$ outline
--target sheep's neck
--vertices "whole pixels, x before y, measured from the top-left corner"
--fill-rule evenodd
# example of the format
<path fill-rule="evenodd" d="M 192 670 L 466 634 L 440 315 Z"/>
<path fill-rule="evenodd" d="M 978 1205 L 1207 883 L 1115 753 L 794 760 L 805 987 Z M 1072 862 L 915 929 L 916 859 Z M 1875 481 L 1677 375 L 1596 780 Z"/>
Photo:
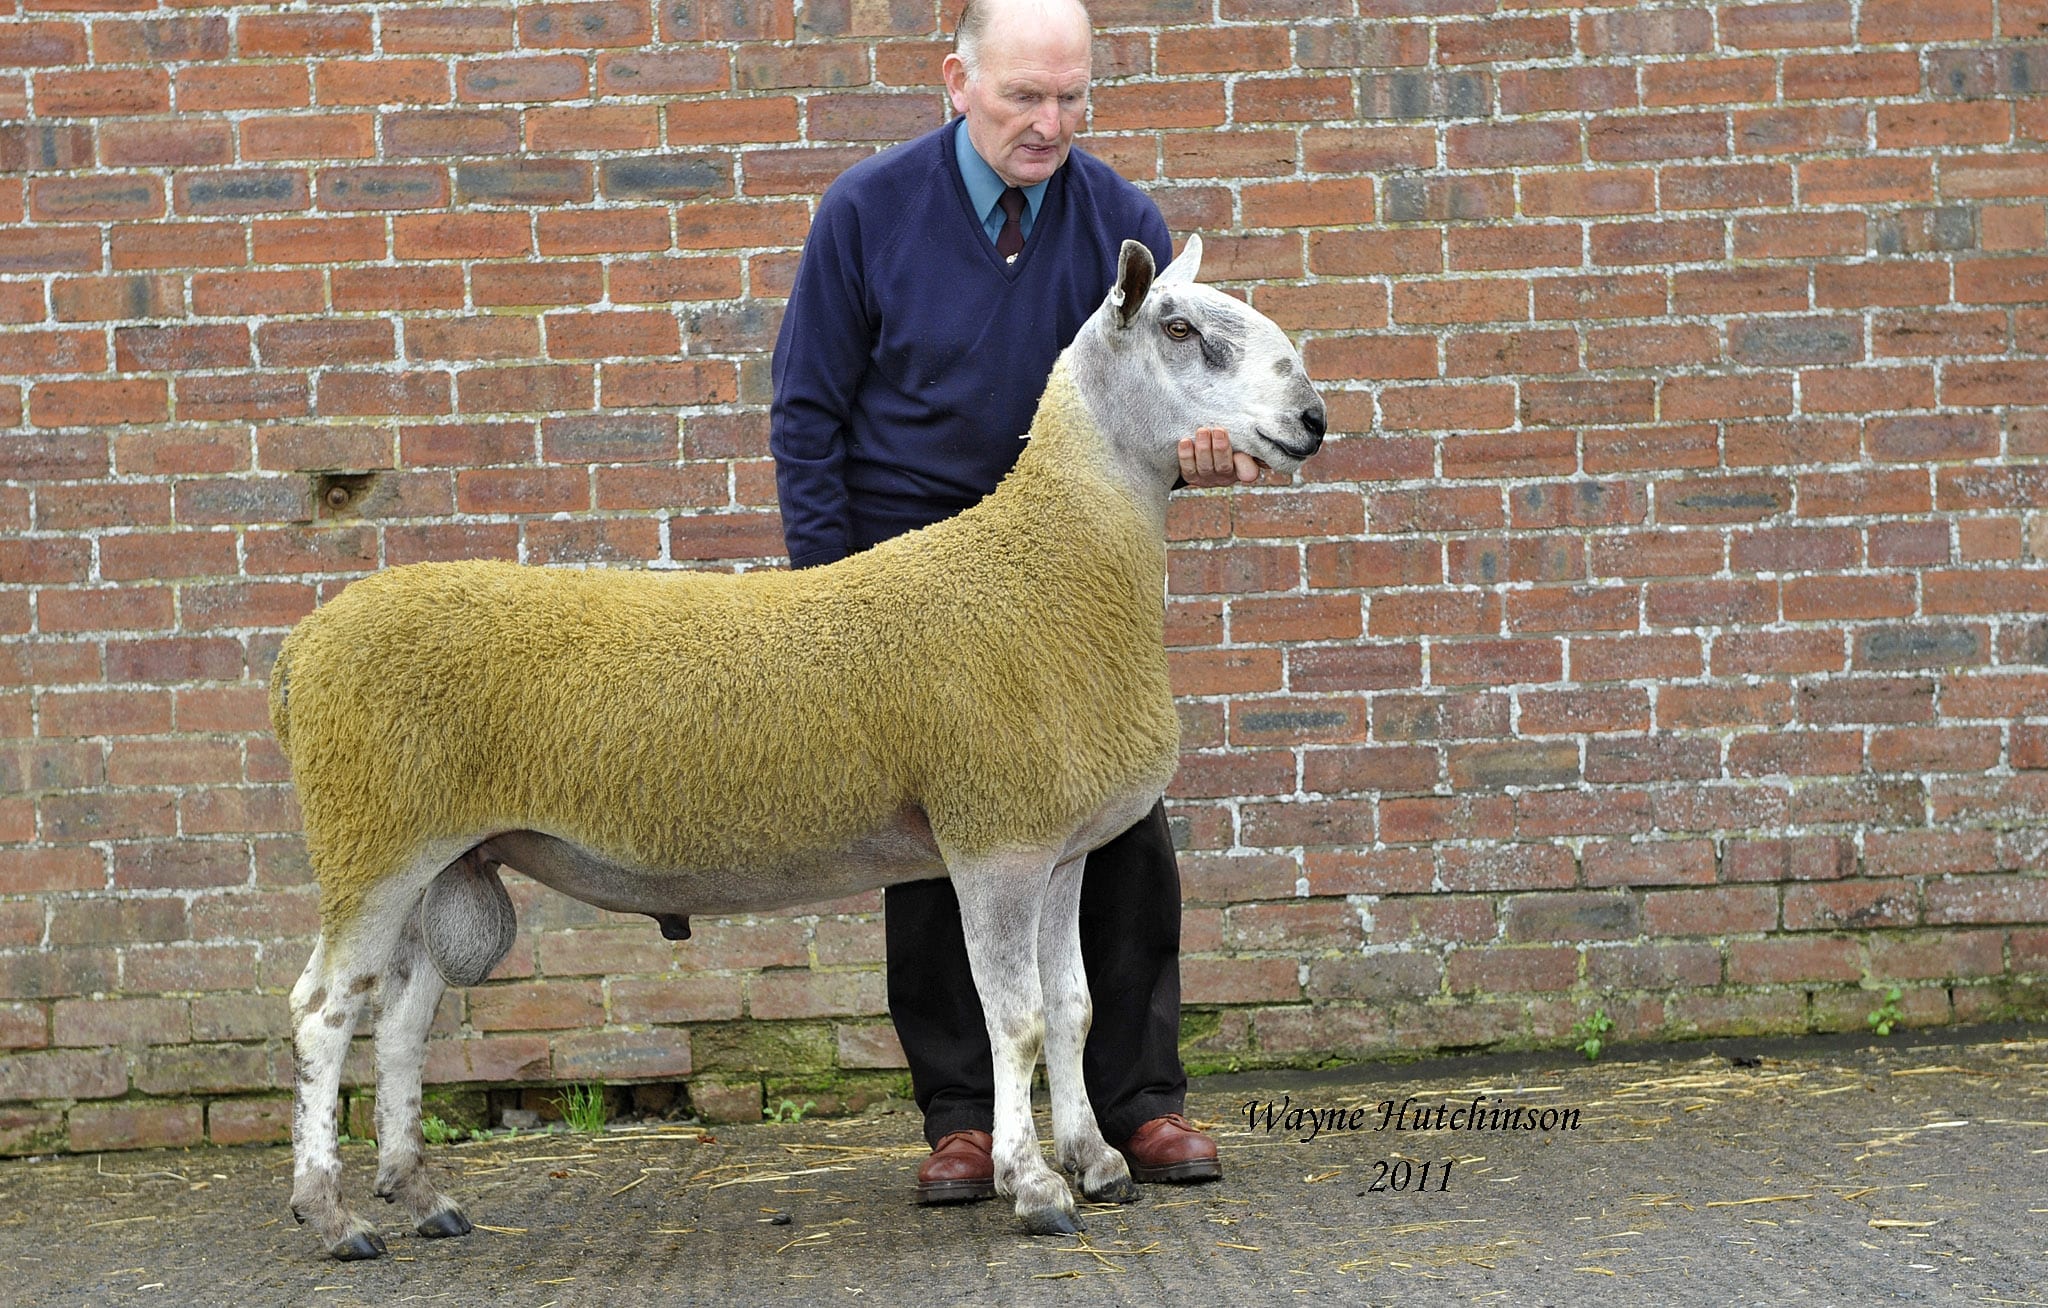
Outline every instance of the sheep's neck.
<path fill-rule="evenodd" d="M 1083 498 L 1107 491 L 1138 514 L 1150 543 L 1159 550 L 1162 569 L 1168 487 L 1139 467 L 1101 429 L 1098 415 L 1104 408 L 1088 404 L 1068 352 L 1057 361 L 1035 415 L 1024 453 L 1017 468 L 1028 476 L 1042 476 L 1070 484 Z"/>
<path fill-rule="evenodd" d="M 1062 362 L 1052 374 L 1033 423 L 1028 443 L 1016 466 L 993 495 L 959 517 L 948 529 L 978 542 L 968 550 L 995 564 L 983 584 L 1045 592 L 1055 613 L 1079 572 L 1125 595 L 1150 597 L 1152 601 L 1123 612 L 1124 638 L 1155 646 L 1162 643 L 1165 580 L 1164 489 L 1153 506 L 1127 485 L 1110 446 L 1098 430 Z"/>

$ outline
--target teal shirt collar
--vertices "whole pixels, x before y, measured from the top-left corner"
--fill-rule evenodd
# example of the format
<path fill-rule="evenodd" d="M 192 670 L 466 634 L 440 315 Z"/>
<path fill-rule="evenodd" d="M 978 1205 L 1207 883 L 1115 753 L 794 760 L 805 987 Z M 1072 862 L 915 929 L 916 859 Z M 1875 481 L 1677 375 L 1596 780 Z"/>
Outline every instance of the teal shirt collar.
<path fill-rule="evenodd" d="M 992 244 L 1002 228 L 1003 215 L 997 201 L 1008 185 L 974 149 L 963 120 L 955 132 L 955 152 L 962 178 L 975 211 L 981 218 L 984 231 Z M 1026 211 L 1020 222 L 1024 235 L 1029 238 L 1049 184 L 1049 180 L 1022 189 L 1027 202 Z"/>

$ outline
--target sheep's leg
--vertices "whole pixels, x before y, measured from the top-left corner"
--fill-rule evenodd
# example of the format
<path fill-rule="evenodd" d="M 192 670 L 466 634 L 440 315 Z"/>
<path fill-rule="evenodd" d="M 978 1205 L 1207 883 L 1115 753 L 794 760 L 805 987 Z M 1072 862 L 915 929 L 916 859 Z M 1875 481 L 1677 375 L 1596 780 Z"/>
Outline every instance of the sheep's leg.
<path fill-rule="evenodd" d="M 1086 859 L 1085 853 L 1054 867 L 1039 923 L 1038 950 L 1046 1022 L 1045 1055 L 1051 1097 L 1054 1152 L 1057 1164 L 1079 1176 L 1083 1193 L 1091 1201 L 1127 1203 L 1138 1198 L 1126 1161 L 1103 1137 L 1088 1096 L 1083 1075 L 1083 1051 L 1092 1018 L 1092 1005 L 1081 954 L 1078 919 L 1082 875 Z"/>
<path fill-rule="evenodd" d="M 421 1129 L 421 1082 L 426 1039 L 446 984 L 425 946 L 418 915 L 410 920 L 381 982 L 381 1004 L 375 1026 L 377 1085 L 376 1110 L 379 1162 L 375 1193 L 389 1202 L 402 1203 L 422 1237 L 466 1236 L 473 1227 L 454 1200 L 435 1189 L 422 1160 L 425 1144 Z"/>
<path fill-rule="evenodd" d="M 294 1177 L 291 1210 L 299 1222 L 311 1226 L 330 1256 L 344 1260 L 374 1258 L 386 1252 L 385 1243 L 372 1224 L 352 1214 L 342 1203 L 335 1109 L 343 1065 L 357 1022 L 382 969 L 363 967 L 362 950 L 344 948 L 324 929 L 306 968 L 291 994 L 296 1074 L 293 1126 Z M 349 944 L 359 944 L 360 935 L 351 937 Z"/>
<path fill-rule="evenodd" d="M 1079 1230 L 1071 1191 L 1041 1154 L 1030 1107 L 1030 1078 L 1046 1033 L 1037 955 L 1038 925 L 1048 882 L 1048 859 L 1035 855 L 1009 855 L 962 861 L 949 867 L 960 902 L 967 952 L 990 1038 L 994 1078 L 993 1178 L 997 1192 L 1015 1196 L 1017 1216 L 1032 1234 L 1067 1234 Z"/>

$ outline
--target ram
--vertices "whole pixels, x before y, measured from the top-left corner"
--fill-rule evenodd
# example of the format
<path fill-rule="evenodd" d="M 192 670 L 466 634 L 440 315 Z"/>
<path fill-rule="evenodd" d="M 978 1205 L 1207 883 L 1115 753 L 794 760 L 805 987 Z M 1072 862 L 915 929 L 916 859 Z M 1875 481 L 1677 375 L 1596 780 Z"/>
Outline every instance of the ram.
<path fill-rule="evenodd" d="M 464 1235 L 472 1225 L 423 1168 L 419 1089 L 427 1030 L 445 986 L 479 983 L 510 947 L 517 923 L 497 870 L 506 865 L 598 907 L 653 915 L 671 937 L 687 934 L 688 916 L 785 907 L 940 874 L 952 877 L 996 1063 L 995 1182 L 1033 1233 L 1074 1231 L 1072 1193 L 1041 1155 L 1028 1103 L 1030 1073 L 1043 1045 L 1052 1095 L 1055 1154 L 1091 1198 L 1131 1198 L 1129 1168 L 1096 1126 L 1079 1070 L 1090 1014 L 1078 943 L 1078 895 L 1085 857 L 1152 807 L 1175 770 L 1178 734 L 1163 645 L 1164 523 L 1179 437 L 1206 425 L 1272 468 L 1289 472 L 1322 442 L 1325 410 L 1283 332 L 1241 302 L 1196 282 L 1199 238 L 1162 272 L 1139 242 L 1123 243 L 1116 285 L 1055 366 L 1017 465 L 992 495 L 959 516 L 818 569 L 737 575 L 551 569 L 478 562 L 398 567 L 356 582 L 296 627 L 282 646 L 269 692 L 273 728 L 291 764 L 320 893 L 321 935 L 291 997 L 296 1061 L 293 1211 L 338 1259 L 383 1254 L 377 1229 L 342 1203 L 334 1110 L 344 1056 L 363 1009 L 376 1005 L 378 1194 L 403 1206 L 423 1236 Z"/>

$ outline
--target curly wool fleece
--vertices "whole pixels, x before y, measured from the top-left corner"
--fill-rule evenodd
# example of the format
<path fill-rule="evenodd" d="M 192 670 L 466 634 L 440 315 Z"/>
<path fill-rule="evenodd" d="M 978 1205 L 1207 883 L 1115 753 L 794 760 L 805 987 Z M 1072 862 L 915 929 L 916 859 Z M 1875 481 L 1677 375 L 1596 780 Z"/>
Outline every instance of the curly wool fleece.
<path fill-rule="evenodd" d="M 1134 502 L 1100 475 L 1110 456 L 1062 360 L 1053 373 L 1018 465 L 988 498 L 958 516 L 822 568 L 740 574 L 585 571 L 482 562 L 406 565 L 357 581 L 295 628 L 282 647 L 269 691 L 272 726 L 292 765 L 327 923 L 345 928 L 371 889 L 432 843 L 535 829 L 641 867 L 742 872 L 798 853 L 835 851 L 920 807 L 946 857 L 1058 843 L 1111 798 L 1145 784 L 1163 791 L 1176 763 L 1178 731 L 1163 646 L 1164 542 Z"/>

